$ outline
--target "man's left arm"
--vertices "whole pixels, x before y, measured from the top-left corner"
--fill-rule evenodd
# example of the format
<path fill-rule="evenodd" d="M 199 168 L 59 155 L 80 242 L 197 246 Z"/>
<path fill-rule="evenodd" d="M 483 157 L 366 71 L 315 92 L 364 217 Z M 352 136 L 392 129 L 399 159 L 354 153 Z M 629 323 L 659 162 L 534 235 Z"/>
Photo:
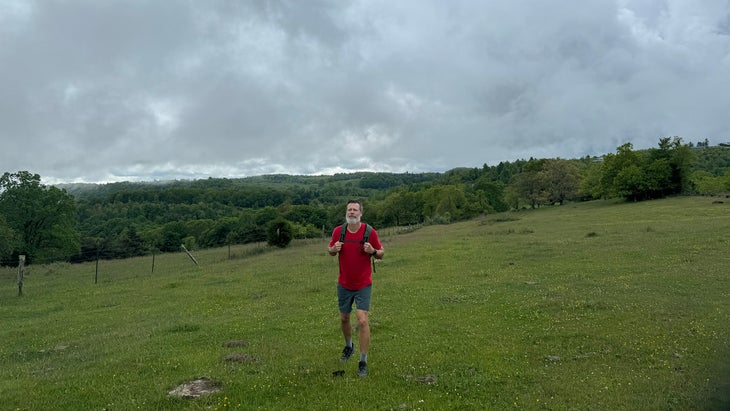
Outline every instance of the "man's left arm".
<path fill-rule="evenodd" d="M 384 250 L 381 243 L 380 244 L 379 238 L 377 233 L 374 229 L 370 237 L 370 243 L 372 250 L 373 248 L 372 256 L 377 259 L 383 259 L 384 255 Z"/>

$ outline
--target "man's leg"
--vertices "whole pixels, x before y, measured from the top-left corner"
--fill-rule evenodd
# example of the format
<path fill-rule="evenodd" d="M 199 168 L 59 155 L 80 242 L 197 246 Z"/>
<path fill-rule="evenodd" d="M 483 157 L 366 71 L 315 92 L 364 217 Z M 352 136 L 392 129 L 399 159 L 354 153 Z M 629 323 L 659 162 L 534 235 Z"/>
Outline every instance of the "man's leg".
<path fill-rule="evenodd" d="M 367 359 L 367 355 L 369 347 L 370 337 L 370 333 L 368 317 L 368 311 L 358 309 L 356 312 L 358 321 L 359 337 L 359 344 L 361 357 L 358 366 L 358 374 L 361 378 L 368 375 Z"/>
<path fill-rule="evenodd" d="M 350 341 L 351 340 L 352 332 L 352 328 L 350 318 L 351 317 L 350 313 L 340 313 L 341 315 L 341 327 L 342 333 L 346 341 Z"/>
<path fill-rule="evenodd" d="M 355 350 L 351 339 L 352 337 L 352 328 L 350 320 L 350 313 L 341 313 L 341 327 L 344 338 L 346 343 L 343 349 L 341 359 L 343 361 L 348 361 Z"/>
<path fill-rule="evenodd" d="M 345 346 L 342 353 L 341 361 L 348 361 L 354 350 L 352 340 L 351 311 L 354 298 L 354 293 L 338 284 L 337 288 L 338 296 L 338 304 L 340 315 L 342 333 L 345 340 Z"/>
<path fill-rule="evenodd" d="M 368 315 L 368 311 L 357 309 L 356 311 L 358 322 L 359 337 L 359 341 L 360 353 L 365 355 L 368 353 L 370 338 L 370 333 Z"/>

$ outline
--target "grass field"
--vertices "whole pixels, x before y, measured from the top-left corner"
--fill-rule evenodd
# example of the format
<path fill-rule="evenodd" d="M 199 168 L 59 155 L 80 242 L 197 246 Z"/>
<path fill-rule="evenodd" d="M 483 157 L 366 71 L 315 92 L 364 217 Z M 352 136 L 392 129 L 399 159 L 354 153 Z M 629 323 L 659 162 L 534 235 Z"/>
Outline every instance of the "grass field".
<path fill-rule="evenodd" d="M 376 268 L 371 317 L 372 342 L 369 356 L 370 376 L 357 378 L 355 359 L 344 365 L 338 361 L 342 347 L 335 291 L 337 260 L 327 254 L 324 240 L 299 242 L 284 250 L 240 247 L 226 249 L 194 251 L 199 267 L 183 253 L 156 256 L 152 273 L 152 257 L 100 262 L 95 285 L 95 264 L 28 266 L 22 297 L 17 296 L 16 269 L 0 269 L 0 410 L 213 410 L 238 409 L 509 410 L 730 410 L 730 201 L 715 205 L 712 198 L 688 197 L 636 203 L 594 202 L 487 216 L 476 220 L 444 226 L 428 226 L 408 234 L 392 235 L 381 229 L 387 256 Z M 167 395 L 179 384 L 204 376 L 219 383 L 219 392 L 190 400 Z M 344 369 L 344 376 L 332 376 L 333 371 Z"/>

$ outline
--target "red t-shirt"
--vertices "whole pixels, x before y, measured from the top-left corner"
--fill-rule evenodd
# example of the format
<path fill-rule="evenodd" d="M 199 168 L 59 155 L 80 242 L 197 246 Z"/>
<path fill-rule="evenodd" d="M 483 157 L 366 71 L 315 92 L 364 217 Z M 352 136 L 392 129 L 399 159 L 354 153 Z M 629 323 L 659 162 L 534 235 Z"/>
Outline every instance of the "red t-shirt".
<path fill-rule="evenodd" d="M 360 228 L 357 233 L 352 233 L 346 229 L 346 235 L 344 243 L 338 255 L 339 263 L 339 270 L 338 283 L 347 289 L 352 290 L 358 290 L 372 284 L 372 278 L 371 255 L 365 252 L 362 242 L 366 227 L 366 223 L 362 223 Z M 376 230 L 372 228 L 368 241 L 374 248 L 378 250 L 382 248 Z M 333 230 L 332 236 L 329 246 L 332 247 L 335 243 L 339 241 L 342 228 L 342 224 Z"/>

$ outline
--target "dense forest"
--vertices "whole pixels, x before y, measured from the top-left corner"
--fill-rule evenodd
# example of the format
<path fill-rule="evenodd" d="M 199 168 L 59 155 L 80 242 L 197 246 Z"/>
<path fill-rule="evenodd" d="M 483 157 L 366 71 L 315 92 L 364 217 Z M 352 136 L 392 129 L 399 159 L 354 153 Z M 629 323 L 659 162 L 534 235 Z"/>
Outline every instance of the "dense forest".
<path fill-rule="evenodd" d="M 268 228 L 285 221 L 292 238 L 322 238 L 343 221 L 344 205 L 348 199 L 360 199 L 364 204 L 364 220 L 377 227 L 448 223 L 491 213 L 607 198 L 641 201 L 675 195 L 730 195 L 730 146 L 710 146 L 706 143 L 684 144 L 679 137 L 660 139 L 657 148 L 636 151 L 629 142 L 606 156 L 575 159 L 528 159 L 477 168 L 456 168 L 443 173 L 354 173 L 323 176 L 269 175 L 237 179 L 215 178 L 188 181 L 94 184 L 42 185 L 40 176 L 27 171 L 5 172 L 0 181 L 0 263 L 16 265 L 18 254 L 26 255 L 30 263 L 61 261 L 81 262 L 101 258 L 124 258 L 158 252 L 179 251 L 181 244 L 191 249 L 255 242 L 270 241 Z"/>

